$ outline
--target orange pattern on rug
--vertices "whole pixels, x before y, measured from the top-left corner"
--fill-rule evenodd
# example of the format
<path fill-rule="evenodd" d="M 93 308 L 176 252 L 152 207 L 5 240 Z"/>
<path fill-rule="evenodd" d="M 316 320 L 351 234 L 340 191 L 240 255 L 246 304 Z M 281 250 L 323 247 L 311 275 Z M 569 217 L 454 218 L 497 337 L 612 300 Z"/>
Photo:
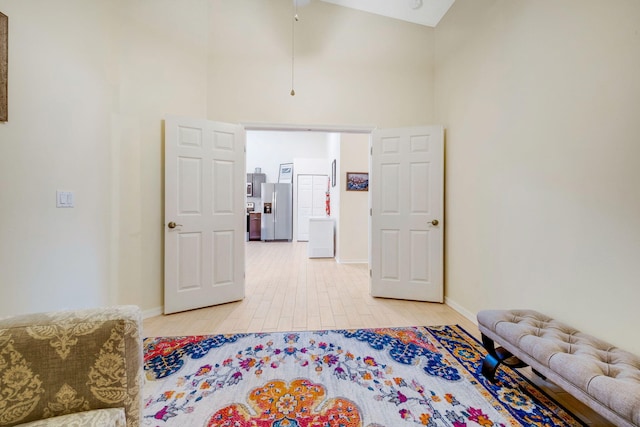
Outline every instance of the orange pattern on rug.
<path fill-rule="evenodd" d="M 212 416 L 207 425 L 209 427 L 246 427 L 250 426 L 261 427 L 356 427 L 362 426 L 360 413 L 354 403 L 344 398 L 333 398 L 324 403 L 321 411 L 315 413 L 314 408 L 319 407 L 325 399 L 325 388 L 306 379 L 297 379 L 288 384 L 281 380 L 270 381 L 263 386 L 252 390 L 249 397 L 249 404 L 258 415 L 253 417 L 243 405 L 234 404 L 221 409 Z"/>

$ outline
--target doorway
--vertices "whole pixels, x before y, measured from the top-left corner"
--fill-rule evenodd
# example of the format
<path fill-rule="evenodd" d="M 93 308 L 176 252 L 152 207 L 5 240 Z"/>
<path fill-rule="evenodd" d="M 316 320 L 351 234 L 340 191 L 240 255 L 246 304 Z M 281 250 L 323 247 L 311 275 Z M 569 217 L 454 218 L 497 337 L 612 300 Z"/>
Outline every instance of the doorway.
<path fill-rule="evenodd" d="M 165 120 L 165 313 L 235 301 L 243 298 L 245 290 L 245 195 L 246 150 L 246 131 L 269 130 L 199 119 L 170 117 Z M 443 283 L 442 279 L 444 146 L 442 126 L 423 126 L 410 128 L 382 129 L 373 132 L 370 152 L 362 156 L 343 156 L 340 149 L 340 159 L 360 158 L 370 160 L 372 173 L 371 188 L 365 199 L 369 204 L 368 236 L 373 236 L 368 245 L 372 296 L 443 302 Z M 363 167 L 354 172 L 359 178 L 356 190 L 361 190 L 369 178 Z M 348 175 L 348 169 L 338 161 L 337 176 Z M 326 168 L 331 173 L 332 162 L 325 159 Z M 337 177 L 334 194 L 342 187 Z M 175 303 L 172 311 L 167 310 L 169 301 Z M 339 220 L 338 236 L 343 225 Z"/>
<path fill-rule="evenodd" d="M 336 261 L 343 263 L 368 263 L 368 248 L 369 244 L 368 225 L 369 208 L 368 193 L 350 194 L 346 199 L 344 193 L 344 178 L 340 173 L 340 167 L 350 171 L 367 172 L 369 167 L 369 152 L 370 134 L 366 132 L 354 133 L 331 132 L 324 130 L 283 130 L 279 129 L 253 130 L 247 125 L 246 140 L 246 164 L 247 174 L 257 170 L 266 175 L 267 182 L 278 182 L 278 166 L 283 163 L 294 163 L 293 216 L 293 240 L 305 240 L 300 233 L 306 228 L 301 224 L 295 210 L 299 204 L 298 181 L 310 176 L 325 176 L 324 189 L 329 189 L 330 216 L 336 220 Z M 247 202 L 252 203 L 256 211 L 260 213 L 261 199 L 248 197 Z M 324 201 L 325 195 L 323 190 L 322 216 L 325 211 Z M 334 163 L 336 167 L 335 177 L 331 176 Z M 343 202 L 348 206 L 347 210 L 340 209 Z"/>

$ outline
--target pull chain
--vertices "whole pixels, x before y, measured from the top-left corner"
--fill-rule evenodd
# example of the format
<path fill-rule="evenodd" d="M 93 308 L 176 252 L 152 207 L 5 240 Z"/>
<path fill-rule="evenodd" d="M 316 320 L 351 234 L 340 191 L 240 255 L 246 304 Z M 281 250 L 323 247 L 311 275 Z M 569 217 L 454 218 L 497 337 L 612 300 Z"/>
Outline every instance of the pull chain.
<path fill-rule="evenodd" d="M 294 84 L 295 64 L 295 24 L 299 19 L 297 12 L 297 0 L 294 0 L 293 4 L 294 12 L 292 23 L 292 39 L 291 44 L 292 48 L 291 57 L 291 90 L 290 95 L 295 96 Z"/>

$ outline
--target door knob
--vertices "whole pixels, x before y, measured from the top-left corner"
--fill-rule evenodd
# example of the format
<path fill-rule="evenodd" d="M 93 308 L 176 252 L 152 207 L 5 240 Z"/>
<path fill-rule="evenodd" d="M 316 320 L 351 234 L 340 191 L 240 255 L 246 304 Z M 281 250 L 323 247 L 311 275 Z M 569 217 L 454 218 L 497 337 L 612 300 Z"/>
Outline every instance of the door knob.
<path fill-rule="evenodd" d="M 431 221 L 431 223 L 433 226 L 437 226 L 439 223 L 440 222 L 436 219 L 435 219 Z"/>
<path fill-rule="evenodd" d="M 169 222 L 168 225 L 169 228 L 172 229 L 176 228 L 178 226 L 182 226 L 182 224 L 176 224 L 176 223 L 172 221 L 173 222 Z"/>

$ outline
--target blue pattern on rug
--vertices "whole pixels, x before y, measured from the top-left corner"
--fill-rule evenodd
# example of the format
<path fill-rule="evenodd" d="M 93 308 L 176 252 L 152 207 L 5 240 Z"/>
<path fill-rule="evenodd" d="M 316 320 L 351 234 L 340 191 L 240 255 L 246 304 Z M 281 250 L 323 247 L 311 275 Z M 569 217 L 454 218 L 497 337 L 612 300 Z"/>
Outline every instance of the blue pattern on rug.
<path fill-rule="evenodd" d="M 197 336 L 167 339 L 145 340 L 145 371 L 152 372 L 155 379 L 159 379 L 167 377 L 180 370 L 188 358 L 195 359 L 199 359 L 206 356 L 212 349 L 220 347 L 226 344 L 236 342 L 239 338 L 246 337 L 248 334 L 237 334 L 233 335 Z"/>

